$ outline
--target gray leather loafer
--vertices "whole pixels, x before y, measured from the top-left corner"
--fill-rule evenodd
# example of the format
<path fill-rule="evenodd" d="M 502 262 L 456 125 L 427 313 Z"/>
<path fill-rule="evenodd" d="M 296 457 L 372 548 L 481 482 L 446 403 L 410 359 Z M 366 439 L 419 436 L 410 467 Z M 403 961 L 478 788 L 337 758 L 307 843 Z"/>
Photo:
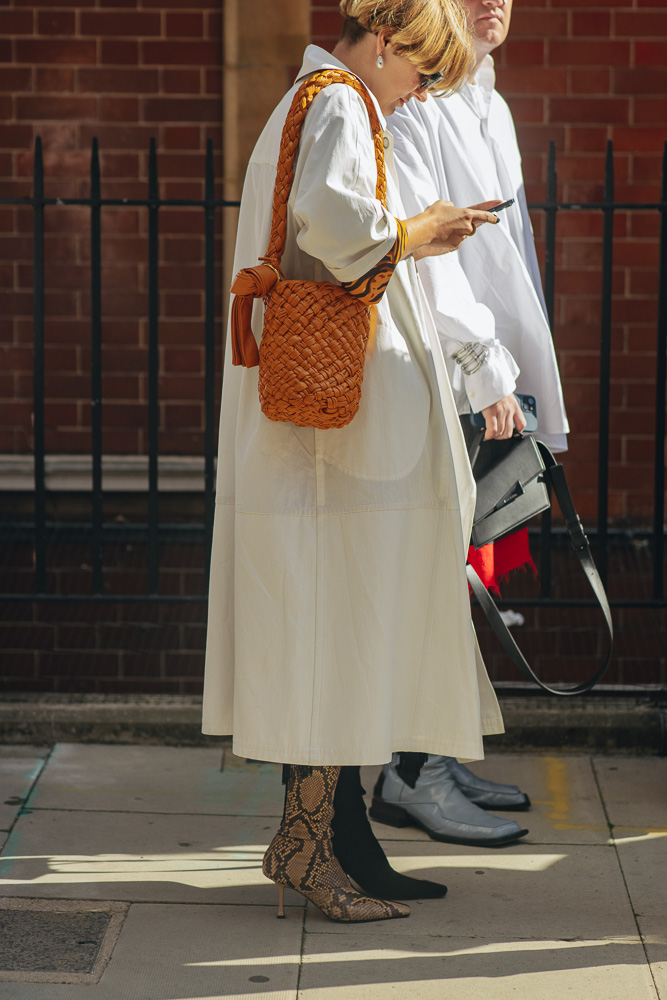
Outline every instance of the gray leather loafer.
<path fill-rule="evenodd" d="M 499 783 L 483 779 L 474 774 L 469 768 L 450 757 L 442 758 L 447 761 L 452 775 L 457 786 L 470 801 L 484 809 L 507 811 L 524 811 L 529 809 L 531 804 L 528 795 L 516 786 Z"/>
<path fill-rule="evenodd" d="M 423 766 L 415 788 L 411 788 L 396 772 L 396 755 L 390 764 L 385 765 L 374 794 L 370 814 L 373 819 L 397 827 L 415 825 L 425 830 L 431 838 L 440 841 L 475 846 L 495 847 L 512 843 L 529 833 L 514 821 L 491 815 L 470 801 L 457 786 L 448 764 L 449 758 L 431 755 Z"/>

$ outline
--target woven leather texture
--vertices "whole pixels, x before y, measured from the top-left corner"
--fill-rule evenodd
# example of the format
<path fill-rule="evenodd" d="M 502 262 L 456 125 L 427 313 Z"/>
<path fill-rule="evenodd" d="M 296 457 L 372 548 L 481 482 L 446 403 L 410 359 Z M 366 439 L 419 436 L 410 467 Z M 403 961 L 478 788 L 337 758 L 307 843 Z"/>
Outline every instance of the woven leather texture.
<path fill-rule="evenodd" d="M 292 422 L 296 425 L 326 429 L 343 427 L 351 421 L 359 408 L 366 350 L 370 331 L 370 308 L 334 283 L 293 280 L 280 280 L 266 295 L 263 333 L 259 351 L 259 395 L 262 412 L 272 420 Z M 360 94 L 367 108 L 378 170 L 376 196 L 384 204 L 386 197 L 386 180 L 381 126 L 370 94 L 355 76 L 340 70 L 326 70 L 306 80 L 295 95 L 283 129 L 274 194 L 271 236 L 267 253 L 262 260 L 278 269 L 285 246 L 287 209 L 302 124 L 312 100 L 322 89 L 334 83 L 344 83 Z"/>

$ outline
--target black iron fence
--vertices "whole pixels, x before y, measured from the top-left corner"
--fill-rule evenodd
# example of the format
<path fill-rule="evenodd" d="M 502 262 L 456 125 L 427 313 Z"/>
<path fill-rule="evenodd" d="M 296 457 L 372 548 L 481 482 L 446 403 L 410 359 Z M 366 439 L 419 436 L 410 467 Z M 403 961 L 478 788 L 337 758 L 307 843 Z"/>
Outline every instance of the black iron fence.
<path fill-rule="evenodd" d="M 214 509 L 216 420 L 215 367 L 222 364 L 222 352 L 216 349 L 215 288 L 216 279 L 215 238 L 217 212 L 239 204 L 215 197 L 214 156 L 210 140 L 206 151 L 203 199 L 161 199 L 158 187 L 158 161 L 154 140 L 149 149 L 147 197 L 136 199 L 102 198 L 98 141 L 93 140 L 88 198 L 45 198 L 42 146 L 38 137 L 35 147 L 32 197 L 0 199 L 1 205 L 28 206 L 33 212 L 34 446 L 34 512 L 29 520 L 12 520 L 4 538 L 30 540 L 33 550 L 33 585 L 28 592 L 0 592 L 0 599 L 10 601 L 144 601 L 171 602 L 206 601 L 205 593 L 164 593 L 161 587 L 160 544 L 165 534 L 200 543 L 204 554 L 202 570 L 207 573 Z M 84 206 L 90 210 L 90 369 L 92 483 L 90 520 L 73 525 L 48 518 L 45 466 L 44 217 L 55 205 Z M 104 520 L 102 357 L 102 211 L 109 207 L 143 209 L 147 212 L 148 250 L 148 377 L 147 388 L 148 464 L 147 513 L 145 522 L 121 525 Z M 160 209 L 171 207 L 201 208 L 204 243 L 205 300 L 203 339 L 205 357 L 204 396 L 205 424 L 203 454 L 204 482 L 202 520 L 176 525 L 160 519 L 159 502 L 158 433 L 159 425 L 158 359 L 160 319 L 158 306 Z M 546 201 L 529 206 L 545 215 L 545 293 L 549 317 L 553 327 L 556 274 L 557 219 L 560 212 L 600 211 L 603 221 L 600 320 L 598 497 L 597 523 L 593 530 L 600 573 L 607 578 L 613 533 L 608 516 L 609 472 L 613 238 L 614 213 L 627 210 L 660 213 L 659 264 L 656 285 L 658 320 L 656 333 L 653 522 L 643 533 L 651 557 L 644 567 L 652 582 L 643 595 L 625 594 L 611 601 L 617 608 L 667 608 L 664 590 L 664 465 L 667 328 L 667 143 L 664 152 L 660 201 L 651 203 L 614 201 L 614 161 L 611 141 L 607 147 L 603 200 L 596 203 L 557 202 L 557 158 L 553 142 L 549 153 Z M 66 536 L 85 538 L 91 553 L 90 589 L 85 594 L 79 591 L 57 592 L 48 586 L 48 543 L 55 535 Z M 140 593 L 118 593 L 105 584 L 105 544 L 129 538 L 141 538 L 146 550 L 147 587 Z M 548 513 L 539 528 L 540 596 L 511 597 L 513 605 L 591 606 L 584 590 L 573 598 L 553 591 L 552 555 L 560 543 Z"/>

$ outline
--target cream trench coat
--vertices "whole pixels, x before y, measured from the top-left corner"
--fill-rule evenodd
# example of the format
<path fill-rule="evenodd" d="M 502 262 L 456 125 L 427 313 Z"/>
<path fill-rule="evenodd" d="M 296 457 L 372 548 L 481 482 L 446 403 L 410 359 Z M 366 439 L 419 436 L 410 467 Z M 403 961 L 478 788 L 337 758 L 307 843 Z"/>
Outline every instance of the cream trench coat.
<path fill-rule="evenodd" d="M 390 117 L 388 126 L 394 137 L 396 165 L 401 193 L 408 216 L 419 213 L 438 198 L 451 199 L 456 205 L 471 205 L 496 198 L 504 200 L 514 196 L 516 204 L 500 214 L 499 226 L 482 225 L 473 238 L 465 241 L 458 253 L 421 259 L 418 267 L 447 359 L 464 343 L 481 339 L 491 350 L 489 361 L 476 375 L 463 380 L 453 361 L 448 364 L 455 389 L 464 388 L 473 409 L 478 411 L 515 389 L 537 397 L 538 437 L 556 452 L 566 450 L 568 426 L 554 347 L 547 317 L 513 120 L 507 104 L 495 88 L 495 71 L 492 57 L 487 55 L 477 72 L 475 84 L 467 83 L 458 93 L 446 98 L 429 97 L 425 103 L 413 101 Z M 460 413 L 469 410 L 458 397 Z M 498 344 L 507 349 L 503 358 Z"/>
<path fill-rule="evenodd" d="M 438 340 L 412 259 L 399 263 L 379 307 L 374 347 L 367 358 L 360 411 L 346 428 L 323 431 L 267 420 L 258 408 L 257 369 L 232 368 L 228 343 L 223 389 L 215 524 L 212 554 L 203 723 L 206 734 L 233 734 L 235 754 L 264 760 L 306 764 L 382 764 L 396 751 L 424 751 L 470 759 L 483 757 L 482 734 L 503 731 L 499 708 L 480 657 L 472 625 L 464 568 L 475 490 Z M 367 113 L 360 97 L 346 85 L 331 85 L 317 96 L 305 120 L 288 213 L 287 248 L 281 264 L 287 276 L 345 282 L 362 276 L 390 250 L 396 238 L 395 217 L 405 217 L 392 167 L 391 137 L 384 134 L 388 174 L 388 212 L 375 199 L 376 169 Z M 271 204 L 282 127 L 295 87 L 275 109 L 252 154 L 243 191 L 234 270 L 255 264 L 268 245 Z M 341 63 L 317 46 L 307 48 L 300 76 Z M 256 305 L 252 326 L 259 340 L 262 323 L 261 303 Z"/>

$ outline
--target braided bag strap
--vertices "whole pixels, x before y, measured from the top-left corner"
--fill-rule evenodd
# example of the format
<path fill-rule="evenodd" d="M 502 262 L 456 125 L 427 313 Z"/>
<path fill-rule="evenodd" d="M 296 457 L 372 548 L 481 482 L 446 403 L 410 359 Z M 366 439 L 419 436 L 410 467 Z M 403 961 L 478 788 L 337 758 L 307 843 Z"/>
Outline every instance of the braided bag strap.
<path fill-rule="evenodd" d="M 328 69 L 320 72 L 304 81 L 295 94 L 283 128 L 274 192 L 271 235 L 266 255 L 261 259 L 278 268 L 285 248 L 287 225 L 287 205 L 294 177 L 294 169 L 303 121 L 314 98 L 324 88 L 335 83 L 343 83 L 352 87 L 363 99 L 369 115 L 377 168 L 376 198 L 384 205 L 386 201 L 386 180 L 382 128 L 372 99 L 367 89 L 353 74 L 337 69 Z"/>

